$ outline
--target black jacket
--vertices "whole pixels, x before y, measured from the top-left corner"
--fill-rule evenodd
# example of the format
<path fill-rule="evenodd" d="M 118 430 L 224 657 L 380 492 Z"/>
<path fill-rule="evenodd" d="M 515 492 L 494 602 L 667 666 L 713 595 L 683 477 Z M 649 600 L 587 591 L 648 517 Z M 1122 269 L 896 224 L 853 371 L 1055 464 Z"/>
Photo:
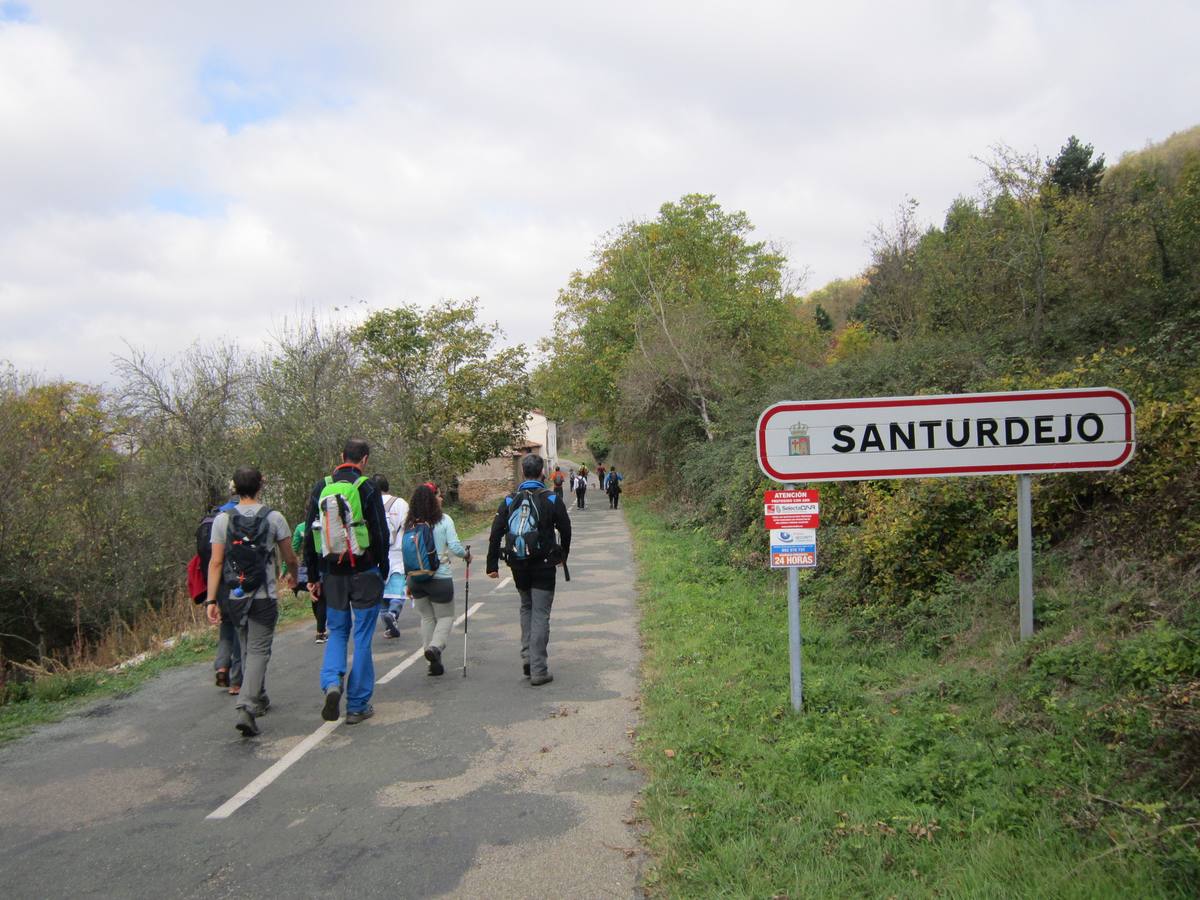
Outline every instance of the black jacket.
<path fill-rule="evenodd" d="M 541 492 L 541 501 L 544 505 L 539 508 L 539 514 L 543 515 L 549 510 L 553 530 L 557 531 L 559 551 L 557 558 L 534 563 L 524 564 L 531 568 L 553 568 L 558 562 L 566 560 L 569 553 L 572 533 L 570 520 L 565 505 L 555 493 L 545 489 L 540 481 L 526 481 L 519 486 L 517 490 L 528 489 Z M 485 573 L 497 572 L 503 539 L 507 531 L 510 507 L 509 502 L 516 492 L 503 499 L 499 505 L 491 527 Z"/>
<path fill-rule="evenodd" d="M 355 557 L 353 565 L 348 561 L 340 563 L 334 560 L 327 562 L 320 557 L 315 546 L 312 528 L 321 493 L 325 486 L 325 479 L 321 478 L 314 486 L 306 507 L 305 518 L 306 527 L 303 546 L 305 563 L 311 581 L 314 573 L 350 574 L 356 571 L 364 571 L 378 566 L 382 578 L 386 581 L 389 571 L 388 551 L 390 543 L 390 531 L 387 524 L 381 493 L 369 477 L 360 485 L 359 490 L 364 522 L 368 528 L 369 546 L 364 553 Z M 332 472 L 333 480 L 353 482 L 363 475 L 360 467 L 345 462 Z"/>

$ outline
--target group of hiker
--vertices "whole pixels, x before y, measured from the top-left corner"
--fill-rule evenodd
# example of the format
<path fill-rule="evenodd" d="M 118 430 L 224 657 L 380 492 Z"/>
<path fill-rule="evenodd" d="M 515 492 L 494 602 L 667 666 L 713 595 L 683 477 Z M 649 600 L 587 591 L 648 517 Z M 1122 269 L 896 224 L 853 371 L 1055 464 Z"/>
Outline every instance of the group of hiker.
<path fill-rule="evenodd" d="M 260 734 L 257 720 L 271 708 L 265 681 L 278 615 L 278 583 L 309 594 L 317 627 L 315 642 L 325 646 L 320 672 L 321 718 L 331 722 L 341 718 L 344 698 L 346 724 L 353 725 L 371 717 L 375 675 L 371 640 L 381 617 L 386 639 L 399 638 L 397 617 L 409 599 L 420 614 L 422 646 L 430 677 L 445 674 L 442 658 L 454 618 L 451 556 L 472 561 L 443 505 L 442 489 L 432 481 L 418 485 L 408 501 L 391 494 L 386 476 L 365 474 L 370 452 L 366 441 L 354 438 L 345 443 L 340 464 L 313 485 L 302 521 L 292 530 L 281 513 L 261 503 L 263 476 L 257 468 L 243 465 L 235 471 L 231 487 L 236 497 L 206 515 L 197 531 L 197 554 L 188 573 L 194 599 L 205 602 L 207 621 L 220 627 L 215 684 L 237 696 L 235 726 L 245 737 Z M 501 559 L 508 565 L 520 600 L 522 672 L 534 687 L 552 682 L 547 651 L 557 567 L 566 563 L 571 541 L 571 524 L 562 495 L 565 478 L 558 466 L 544 484 L 544 460 L 532 453 L 519 460 L 523 481 L 499 503 L 490 531 L 485 574 L 496 579 Z M 602 466 L 597 470 L 615 508 L 622 477 L 613 469 L 605 479 Z M 577 485 L 578 508 L 582 508 L 588 472 L 583 468 L 570 476 Z M 347 661 L 352 640 L 353 662 Z"/>
<path fill-rule="evenodd" d="M 576 497 L 576 509 L 586 509 L 586 494 L 589 484 L 587 467 L 583 465 L 577 470 L 571 469 L 568 474 L 564 474 L 559 466 L 555 466 L 549 480 L 561 503 L 565 484 L 569 484 Z M 602 463 L 597 468 L 597 486 L 608 495 L 610 508 L 615 509 L 619 507 L 619 499 L 622 488 L 623 476 L 614 468 L 608 471 Z"/>

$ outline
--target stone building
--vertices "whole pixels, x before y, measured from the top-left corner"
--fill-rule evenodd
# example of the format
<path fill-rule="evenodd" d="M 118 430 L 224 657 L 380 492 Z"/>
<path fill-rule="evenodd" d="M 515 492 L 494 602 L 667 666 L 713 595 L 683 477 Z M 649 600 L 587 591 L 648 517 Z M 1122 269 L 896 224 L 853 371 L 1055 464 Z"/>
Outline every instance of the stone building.
<path fill-rule="evenodd" d="M 524 439 L 506 453 L 475 466 L 458 480 L 457 494 L 459 502 L 471 507 L 490 506 L 512 491 L 521 479 L 519 468 L 520 457 L 532 451 L 545 458 L 548 470 L 552 469 L 557 459 L 557 424 L 548 419 L 541 410 L 533 410 L 527 414 Z"/>

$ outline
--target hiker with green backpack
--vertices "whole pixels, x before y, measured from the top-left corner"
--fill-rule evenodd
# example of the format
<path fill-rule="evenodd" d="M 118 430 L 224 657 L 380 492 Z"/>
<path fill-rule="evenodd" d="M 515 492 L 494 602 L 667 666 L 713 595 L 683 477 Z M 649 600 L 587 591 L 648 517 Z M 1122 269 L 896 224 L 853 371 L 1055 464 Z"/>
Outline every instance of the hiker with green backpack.
<path fill-rule="evenodd" d="M 346 697 L 346 724 L 357 724 L 373 715 L 372 698 L 375 680 L 372 641 L 389 568 L 389 535 L 381 493 L 373 481 L 362 473 L 370 456 L 367 441 L 355 438 L 345 442 L 341 464 L 313 486 L 305 516 L 309 526 L 305 541 L 306 567 L 312 596 L 325 598 L 328 635 L 320 677 L 324 700 L 321 717 L 328 722 L 339 720 L 343 691 Z M 354 645 L 353 664 L 347 679 L 347 648 L 352 632 Z"/>

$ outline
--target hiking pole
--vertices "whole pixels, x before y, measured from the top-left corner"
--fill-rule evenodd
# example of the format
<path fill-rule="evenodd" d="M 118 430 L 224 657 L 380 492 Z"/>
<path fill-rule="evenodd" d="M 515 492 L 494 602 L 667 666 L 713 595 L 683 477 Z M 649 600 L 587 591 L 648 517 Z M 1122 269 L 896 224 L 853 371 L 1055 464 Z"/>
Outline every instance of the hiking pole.
<path fill-rule="evenodd" d="M 470 559 L 470 545 L 466 546 L 468 558 L 466 566 L 464 585 L 464 619 L 463 666 L 462 674 L 465 679 L 467 672 L 467 652 L 469 609 Z"/>

